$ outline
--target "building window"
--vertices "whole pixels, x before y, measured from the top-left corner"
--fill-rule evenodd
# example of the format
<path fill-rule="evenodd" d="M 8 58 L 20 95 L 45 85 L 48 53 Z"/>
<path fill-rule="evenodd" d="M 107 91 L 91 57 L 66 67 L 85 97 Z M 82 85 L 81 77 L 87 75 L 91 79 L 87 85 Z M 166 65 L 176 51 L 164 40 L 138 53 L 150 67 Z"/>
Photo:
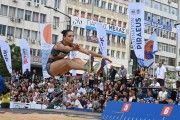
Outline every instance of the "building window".
<path fill-rule="evenodd" d="M 85 49 L 89 50 L 90 46 L 89 45 L 85 45 Z"/>
<path fill-rule="evenodd" d="M 116 54 L 116 58 L 120 58 L 120 51 L 117 51 Z"/>
<path fill-rule="evenodd" d="M 28 41 L 30 37 L 30 30 L 24 29 L 23 36 L 23 38 L 27 39 Z"/>
<path fill-rule="evenodd" d="M 4 5 L 1 5 L 0 14 L 1 15 L 7 16 L 7 14 L 8 6 Z"/>
<path fill-rule="evenodd" d="M 35 12 L 33 12 L 33 17 L 32 21 L 34 22 L 38 22 L 39 18 L 39 13 Z"/>
<path fill-rule="evenodd" d="M 48 4 L 47 3 L 47 0 L 41 0 L 41 4 L 44 5 Z"/>
<path fill-rule="evenodd" d="M 85 12 L 83 11 L 81 11 L 81 17 L 84 18 L 85 18 Z"/>
<path fill-rule="evenodd" d="M 14 36 L 14 32 L 15 28 L 10 26 L 8 26 L 7 32 L 7 36 Z"/>
<path fill-rule="evenodd" d="M 112 35 L 112 44 L 115 45 L 115 35 Z"/>
<path fill-rule="evenodd" d="M 89 13 L 87 15 L 87 19 L 91 19 L 91 15 L 93 14 Z"/>
<path fill-rule="evenodd" d="M 56 44 L 58 39 L 58 35 L 52 34 L 52 44 Z"/>
<path fill-rule="evenodd" d="M 106 6 L 106 2 L 104 1 L 103 1 L 101 3 L 101 8 L 104 8 L 104 10 Z"/>
<path fill-rule="evenodd" d="M 59 28 L 59 17 L 55 17 L 54 15 L 53 20 L 53 27 L 57 28 L 58 26 Z"/>
<path fill-rule="evenodd" d="M 88 2 L 88 4 L 92 4 L 92 0 L 88 0 L 87 4 Z"/>
<path fill-rule="evenodd" d="M 93 20 L 96 21 L 98 21 L 99 16 L 98 15 L 94 15 L 94 16 Z"/>
<path fill-rule="evenodd" d="M 110 24 L 111 23 L 111 19 L 109 18 L 107 18 L 107 24 Z"/>
<path fill-rule="evenodd" d="M 114 57 L 114 50 L 111 50 L 111 57 Z"/>
<path fill-rule="evenodd" d="M 100 0 L 94 0 L 94 5 L 97 7 L 99 7 L 99 4 Z"/>
<path fill-rule="evenodd" d="M 125 22 L 123 22 L 123 28 L 126 28 L 127 23 Z"/>
<path fill-rule="evenodd" d="M 31 43 L 35 44 L 35 42 L 37 39 L 37 31 L 31 31 Z"/>
<path fill-rule="evenodd" d="M 114 4 L 113 8 L 113 12 L 114 10 L 116 13 L 117 9 L 117 5 Z"/>
<path fill-rule="evenodd" d="M 173 66 L 175 66 L 175 59 L 173 58 L 169 58 L 168 63 L 168 65 Z"/>
<path fill-rule="evenodd" d="M 125 59 L 125 52 L 122 52 L 122 57 L 120 58 Z"/>
<path fill-rule="evenodd" d="M 31 13 L 33 12 L 26 10 L 25 13 L 25 20 L 30 21 L 31 21 Z"/>
<path fill-rule="evenodd" d="M 124 14 L 127 14 L 127 8 L 124 8 Z"/>
<path fill-rule="evenodd" d="M 60 4 L 61 0 L 54 0 L 54 8 L 60 8 Z"/>
<path fill-rule="evenodd" d="M 17 18 L 19 19 L 23 19 L 24 17 L 24 10 L 23 9 L 19 9 L 18 7 L 17 12 Z"/>
<path fill-rule="evenodd" d="M 175 15 L 177 15 L 177 9 L 172 7 L 170 7 L 170 14 Z"/>
<path fill-rule="evenodd" d="M 22 28 L 16 28 L 15 37 L 17 38 L 21 38 L 22 36 Z"/>
<path fill-rule="evenodd" d="M 121 42 L 121 36 L 117 36 L 117 44 L 120 44 Z"/>
<path fill-rule="evenodd" d="M 108 3 L 108 10 L 111 10 L 112 4 L 113 3 Z"/>
<path fill-rule="evenodd" d="M 162 11 L 169 13 L 170 8 L 169 7 L 168 5 L 162 4 Z"/>
<path fill-rule="evenodd" d="M 111 55 L 109 53 L 109 49 L 107 49 L 107 56 Z"/>
<path fill-rule="evenodd" d="M 86 0 L 81 0 L 82 3 L 86 3 Z"/>
<path fill-rule="evenodd" d="M 68 14 L 71 15 L 72 15 L 72 8 L 68 8 Z"/>
<path fill-rule="evenodd" d="M 122 21 L 118 21 L 118 26 L 121 27 Z"/>
<path fill-rule="evenodd" d="M 46 15 L 41 13 L 40 16 L 40 23 L 45 23 L 46 21 Z"/>
<path fill-rule="evenodd" d="M 101 16 L 99 20 L 99 22 L 105 22 L 106 18 L 102 16 Z"/>
<path fill-rule="evenodd" d="M 74 34 L 77 35 L 78 33 L 77 34 L 78 28 L 79 27 L 74 26 L 73 29 Z"/>
<path fill-rule="evenodd" d="M 122 13 L 122 6 L 119 6 L 119 13 Z"/>
<path fill-rule="evenodd" d="M 84 36 L 84 28 L 80 28 L 80 36 Z"/>
<path fill-rule="evenodd" d="M 152 1 L 152 7 L 158 10 L 160 10 L 160 3 L 155 1 Z"/>
<path fill-rule="evenodd" d="M 96 47 L 92 46 L 92 49 L 91 50 L 95 52 L 96 52 Z"/>
<path fill-rule="evenodd" d="M 9 15 L 7 16 L 11 17 L 15 17 L 16 9 L 15 7 L 9 7 Z"/>
<path fill-rule="evenodd" d="M 74 15 L 77 16 L 79 16 L 79 10 L 75 10 L 75 11 Z"/>
<path fill-rule="evenodd" d="M 5 36 L 6 30 L 6 26 L 1 24 L 0 25 L 0 35 L 1 35 Z"/>

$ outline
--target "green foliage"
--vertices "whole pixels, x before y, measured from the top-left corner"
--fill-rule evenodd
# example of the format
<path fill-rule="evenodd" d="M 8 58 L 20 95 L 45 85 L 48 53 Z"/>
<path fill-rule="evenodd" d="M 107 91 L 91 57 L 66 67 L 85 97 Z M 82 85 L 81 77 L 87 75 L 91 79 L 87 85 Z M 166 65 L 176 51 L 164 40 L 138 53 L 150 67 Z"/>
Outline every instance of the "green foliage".
<path fill-rule="evenodd" d="M 12 69 L 15 70 L 21 70 L 22 66 L 21 68 L 22 65 L 21 60 L 20 47 L 19 47 L 14 44 L 12 44 L 11 46 L 10 44 L 11 53 L 12 65 Z M 6 67 L 4 60 L 2 56 L 2 54 L 0 51 L 0 74 L 3 76 L 10 76 L 10 75 Z"/>

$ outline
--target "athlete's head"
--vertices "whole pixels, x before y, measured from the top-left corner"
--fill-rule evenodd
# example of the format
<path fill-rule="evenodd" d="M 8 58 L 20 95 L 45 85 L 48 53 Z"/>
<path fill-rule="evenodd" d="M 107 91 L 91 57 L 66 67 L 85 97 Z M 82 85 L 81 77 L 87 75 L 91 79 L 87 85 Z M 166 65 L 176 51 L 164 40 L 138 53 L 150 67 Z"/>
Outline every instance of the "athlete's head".
<path fill-rule="evenodd" d="M 71 30 L 64 30 L 61 32 L 63 35 L 63 40 L 67 43 L 73 43 L 74 35 L 73 31 Z"/>

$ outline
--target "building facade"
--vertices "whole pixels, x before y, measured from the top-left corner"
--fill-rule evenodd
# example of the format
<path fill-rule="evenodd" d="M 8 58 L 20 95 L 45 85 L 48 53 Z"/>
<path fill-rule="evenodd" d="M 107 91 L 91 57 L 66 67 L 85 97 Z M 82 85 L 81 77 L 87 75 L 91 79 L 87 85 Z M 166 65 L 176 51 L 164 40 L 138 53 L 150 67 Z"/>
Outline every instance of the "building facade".
<path fill-rule="evenodd" d="M 52 40 L 53 44 L 60 40 L 62 36 L 60 35 L 60 31 L 61 31 L 66 28 L 67 24 L 66 17 L 63 15 L 50 9 L 45 7 L 46 5 L 57 9 L 61 11 L 65 11 L 65 7 L 63 7 L 66 0 L 54 0 L 53 2 L 50 0 L 0 0 L 0 35 L 10 44 L 15 43 L 18 47 L 19 43 L 19 39 L 23 38 L 27 39 L 28 42 L 30 47 L 31 55 L 31 60 L 32 66 L 38 67 L 41 68 L 41 55 L 40 44 L 39 25 L 42 23 L 51 23 L 52 25 Z"/>

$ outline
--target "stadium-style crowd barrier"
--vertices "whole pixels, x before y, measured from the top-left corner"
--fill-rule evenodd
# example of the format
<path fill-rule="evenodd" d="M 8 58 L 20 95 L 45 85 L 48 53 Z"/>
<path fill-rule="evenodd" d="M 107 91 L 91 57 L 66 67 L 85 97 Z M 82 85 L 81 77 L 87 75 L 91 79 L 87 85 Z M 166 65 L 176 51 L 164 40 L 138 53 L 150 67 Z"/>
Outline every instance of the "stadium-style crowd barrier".
<path fill-rule="evenodd" d="M 138 103 L 134 103 L 114 102 L 112 101 L 108 103 L 104 111 L 101 116 L 102 120 L 179 120 L 180 118 L 180 106 L 176 105 L 160 104 L 150 104 Z"/>

